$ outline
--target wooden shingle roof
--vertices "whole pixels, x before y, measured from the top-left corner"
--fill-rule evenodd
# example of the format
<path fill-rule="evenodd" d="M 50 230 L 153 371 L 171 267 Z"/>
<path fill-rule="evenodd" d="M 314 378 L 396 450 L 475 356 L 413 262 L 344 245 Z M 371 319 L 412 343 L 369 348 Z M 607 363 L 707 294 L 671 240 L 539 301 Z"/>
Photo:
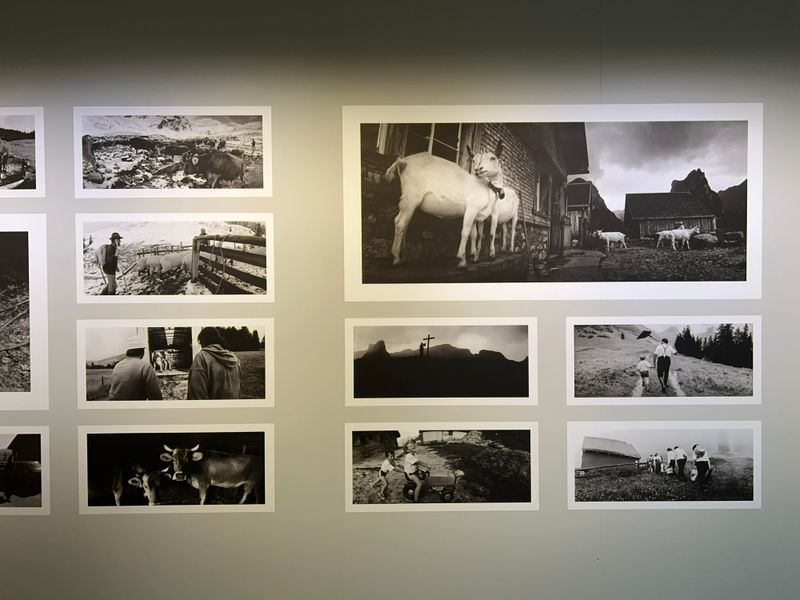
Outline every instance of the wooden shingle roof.
<path fill-rule="evenodd" d="M 668 192 L 664 193 L 636 193 L 626 194 L 626 215 L 634 220 L 649 219 L 676 219 L 694 217 L 715 217 L 713 211 L 701 200 L 687 192 Z"/>
<path fill-rule="evenodd" d="M 611 455 L 637 459 L 641 457 L 638 451 L 631 445 L 623 441 L 597 437 L 585 436 L 583 441 L 582 452 L 596 452 Z"/>

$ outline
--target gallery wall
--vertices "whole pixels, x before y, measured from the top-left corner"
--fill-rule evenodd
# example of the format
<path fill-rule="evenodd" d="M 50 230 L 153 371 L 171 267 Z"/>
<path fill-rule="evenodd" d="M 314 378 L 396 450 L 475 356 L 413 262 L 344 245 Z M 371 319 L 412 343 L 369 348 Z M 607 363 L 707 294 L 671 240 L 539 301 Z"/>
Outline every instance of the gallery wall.
<path fill-rule="evenodd" d="M 2 425 L 50 427 L 51 515 L 0 518 L 4 548 L 0 576 L 8 596 L 87 598 L 266 596 L 282 598 L 352 597 L 651 598 L 794 598 L 798 584 L 797 478 L 792 476 L 798 408 L 794 401 L 796 272 L 795 238 L 800 86 L 797 75 L 796 8 L 733 8 L 721 2 L 695 7 L 605 3 L 563 6 L 391 6 L 358 2 L 301 9 L 256 4 L 203 11 L 143 4 L 114 16 L 107 5 L 17 7 L 8 36 L 0 73 L 1 106 L 44 106 L 48 195 L 43 199 L 2 199 L 2 213 L 46 213 L 49 326 L 49 411 L 3 411 Z M 344 303 L 342 105 L 462 105 L 646 103 L 764 102 L 763 297 L 759 300 L 480 301 Z M 73 107 L 95 105 L 271 106 L 272 110 L 273 198 L 75 199 L 73 175 Z M 275 303 L 259 305 L 92 305 L 75 303 L 75 213 L 232 212 L 275 214 Z M 272 318 L 275 326 L 275 408 L 127 410 L 77 409 L 76 320 L 202 318 L 221 318 Z M 763 404 L 730 406 L 566 406 L 565 318 L 598 315 L 761 315 L 763 327 Z M 272 423 L 275 428 L 275 513 L 78 515 L 78 426 L 235 424 Z M 539 510 L 522 512 L 345 513 L 344 424 L 409 421 L 538 422 Z M 762 508 L 757 510 L 659 510 L 569 511 L 567 493 L 567 421 L 754 420 L 763 422 Z M 539 406 L 345 407 L 344 319 L 377 317 L 538 317 Z"/>

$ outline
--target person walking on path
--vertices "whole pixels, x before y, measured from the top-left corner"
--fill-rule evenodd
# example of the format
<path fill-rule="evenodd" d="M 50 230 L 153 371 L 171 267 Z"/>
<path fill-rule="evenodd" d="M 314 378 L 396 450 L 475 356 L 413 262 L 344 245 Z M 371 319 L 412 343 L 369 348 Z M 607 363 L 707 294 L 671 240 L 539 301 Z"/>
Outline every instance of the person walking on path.
<path fill-rule="evenodd" d="M 654 362 L 656 363 L 657 375 L 662 387 L 662 392 L 666 392 L 669 380 L 671 361 L 671 356 L 677 354 L 675 348 L 670 345 L 667 338 L 662 338 L 661 343 L 657 345 L 654 351 Z"/>
<path fill-rule="evenodd" d="M 676 457 L 677 472 L 679 479 L 684 480 L 686 476 L 685 475 L 685 467 L 688 457 L 685 451 L 676 445 L 673 451 Z"/>
<path fill-rule="evenodd" d="M 155 371 L 149 362 L 142 359 L 145 353 L 146 343 L 142 337 L 134 336 L 128 339 L 126 356 L 114 366 L 111 377 L 111 385 L 109 393 L 109 400 L 113 401 L 124 400 L 163 400 L 159 382 Z"/>
<path fill-rule="evenodd" d="M 118 268 L 118 263 L 117 248 L 120 246 L 122 238 L 118 232 L 113 232 L 110 238 L 110 242 L 101 246 L 98 250 L 98 258 L 102 272 L 105 274 L 106 281 L 99 295 L 116 295 L 117 286 L 116 275 Z"/>
<path fill-rule="evenodd" d="M 237 356 L 225 347 L 225 341 L 216 327 L 205 327 L 198 333 L 198 341 L 201 345 L 201 349 L 194 358 L 189 374 L 188 382 L 187 399 L 191 400 L 202 399 L 240 399 L 241 388 L 241 364 Z"/>
<path fill-rule="evenodd" d="M 641 355 L 639 358 L 640 360 L 636 367 L 638 371 L 642 381 L 643 391 L 646 392 L 649 390 L 649 370 L 653 367 L 646 359 L 645 355 Z"/>

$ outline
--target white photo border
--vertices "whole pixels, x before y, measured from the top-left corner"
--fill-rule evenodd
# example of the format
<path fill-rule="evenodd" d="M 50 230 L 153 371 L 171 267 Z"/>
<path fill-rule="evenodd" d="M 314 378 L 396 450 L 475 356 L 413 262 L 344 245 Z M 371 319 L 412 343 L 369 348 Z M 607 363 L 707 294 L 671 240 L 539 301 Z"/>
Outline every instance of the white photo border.
<path fill-rule="evenodd" d="M 538 402 L 538 350 L 537 317 L 498 317 L 476 318 L 345 318 L 345 405 L 357 407 L 378 406 L 384 407 L 392 406 L 536 406 Z M 437 397 L 415 398 L 355 398 L 353 391 L 354 383 L 354 349 L 353 337 L 355 327 L 364 326 L 490 326 L 493 325 L 525 325 L 528 329 L 528 384 L 529 394 L 527 398 L 507 397 L 453 397 L 441 398 Z"/>
<path fill-rule="evenodd" d="M 567 426 L 567 496 L 568 510 L 618 510 L 677 509 L 682 510 L 701 509 L 760 509 L 762 500 L 761 481 L 762 460 L 761 455 L 761 421 L 736 420 L 728 421 L 568 421 Z M 600 427 L 604 428 L 627 429 L 640 431 L 646 429 L 656 430 L 661 429 L 739 429 L 750 430 L 753 435 L 753 501 L 666 501 L 616 502 L 612 501 L 600 502 L 575 502 L 575 438 L 591 433 Z"/>
<path fill-rule="evenodd" d="M 567 406 L 624 406 L 645 405 L 649 406 L 664 405 L 757 405 L 762 403 L 762 338 L 761 315 L 717 315 L 713 316 L 652 316 L 566 317 L 566 390 Z M 645 398 L 627 397 L 575 397 L 574 379 L 575 371 L 574 326 L 583 325 L 624 325 L 649 324 L 702 324 L 747 323 L 753 325 L 753 396 L 710 396 L 656 397 L 649 396 Z"/>
<path fill-rule="evenodd" d="M 74 192 L 76 198 L 167 198 L 246 197 L 273 197 L 272 167 L 271 106 L 75 106 L 73 110 Z M 84 189 L 83 181 L 82 132 L 81 117 L 93 115 L 97 116 L 134 115 L 207 115 L 211 116 L 246 115 L 262 117 L 263 160 L 263 188 L 244 188 L 148 189 Z"/>
<path fill-rule="evenodd" d="M 486 511 L 539 511 L 539 446 L 538 423 L 529 421 L 509 422 L 467 422 L 411 422 L 345 423 L 345 512 L 443 512 Z M 467 430 L 530 430 L 531 449 L 531 502 L 461 503 L 447 503 L 353 504 L 352 453 L 352 432 L 365 430 L 378 431 L 413 427 L 424 429 Z"/>
<path fill-rule="evenodd" d="M 763 103 L 707 103 L 675 104 L 520 105 L 448 106 L 346 106 L 342 107 L 345 302 L 386 301 L 530 300 L 701 299 L 761 299 L 762 293 Z M 363 284 L 362 259 L 360 140 L 359 124 L 387 122 L 407 123 L 422 122 L 605 122 L 680 121 L 714 121 L 739 120 L 748 122 L 748 176 L 746 280 L 717 282 L 544 282 Z"/>
<path fill-rule="evenodd" d="M 258 317 L 242 317 L 240 318 L 148 319 L 107 319 L 77 320 L 77 327 L 77 404 L 79 409 L 154 409 L 215 408 L 274 408 L 275 374 L 274 319 Z M 265 328 L 265 398 L 260 399 L 153 401 L 87 401 L 86 396 L 86 333 L 88 329 L 101 329 L 105 327 L 127 327 L 222 326 L 236 326 L 257 322 Z"/>
<path fill-rule="evenodd" d="M 44 125 L 44 107 L 0 107 L 0 116 L 34 116 L 34 134 L 36 185 L 36 189 L 0 189 L 0 199 L 11 198 L 44 198 L 46 194 L 45 150 Z"/>
<path fill-rule="evenodd" d="M 78 426 L 78 461 L 79 515 L 118 514 L 231 513 L 275 513 L 275 428 L 273 423 L 250 423 L 244 424 L 185 425 L 187 424 L 169 425 Z M 265 504 L 187 505 L 123 506 L 89 506 L 88 500 L 87 443 L 88 435 L 104 433 L 111 434 L 192 433 L 212 433 L 215 432 L 245 432 L 264 433 L 265 446 L 264 471 Z"/>
<path fill-rule="evenodd" d="M 41 476 L 41 507 L 0 507 L 0 520 L 4 516 L 47 516 L 51 514 L 51 470 L 49 436 L 49 427 L 45 426 L 0 426 L 0 434 L 38 434 L 40 438 L 40 447 L 42 471 Z"/>
<path fill-rule="evenodd" d="M 76 288 L 77 303 L 82 304 L 184 303 L 271 303 L 275 301 L 275 277 L 274 228 L 273 213 L 78 213 L 75 218 L 76 228 L 75 250 Z M 265 294 L 241 295 L 228 294 L 220 295 L 117 295 L 112 296 L 90 295 L 84 293 L 83 266 L 83 251 L 82 244 L 84 224 L 94 222 L 137 222 L 146 221 L 179 222 L 192 220 L 227 221 L 264 221 L 266 230 L 266 278 L 267 288 Z"/>

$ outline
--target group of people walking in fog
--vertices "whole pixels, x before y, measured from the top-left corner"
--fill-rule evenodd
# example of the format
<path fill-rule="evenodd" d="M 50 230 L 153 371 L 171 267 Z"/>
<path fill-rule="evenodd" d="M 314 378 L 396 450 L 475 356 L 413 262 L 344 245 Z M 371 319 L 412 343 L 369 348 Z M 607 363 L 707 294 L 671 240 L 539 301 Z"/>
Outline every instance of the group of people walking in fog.
<path fill-rule="evenodd" d="M 680 480 L 687 480 L 686 468 L 689 456 L 680 446 L 666 448 L 666 460 L 662 459 L 661 453 L 651 453 L 646 460 L 648 471 L 652 473 L 676 478 Z M 692 451 L 694 467 L 688 475 L 689 479 L 701 483 L 709 481 L 713 468 L 711 464 L 709 454 L 702 444 L 693 444 Z"/>

